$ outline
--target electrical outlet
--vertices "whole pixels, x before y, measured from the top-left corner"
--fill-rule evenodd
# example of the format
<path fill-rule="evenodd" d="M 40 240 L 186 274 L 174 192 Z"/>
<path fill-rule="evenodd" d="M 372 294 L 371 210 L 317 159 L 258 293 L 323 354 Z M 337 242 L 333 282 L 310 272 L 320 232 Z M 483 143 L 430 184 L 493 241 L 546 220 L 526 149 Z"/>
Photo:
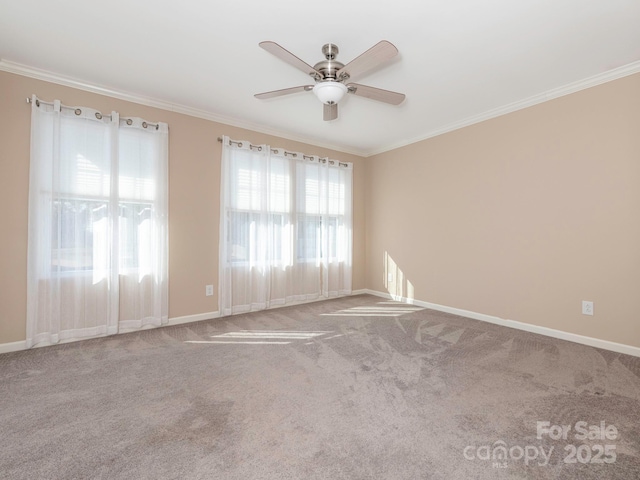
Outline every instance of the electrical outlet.
<path fill-rule="evenodd" d="M 594 314 L 594 307 L 593 302 L 589 301 L 582 301 L 582 314 L 584 315 L 588 315 L 593 316 Z"/>
<path fill-rule="evenodd" d="M 206 285 L 206 296 L 212 296 L 214 294 L 213 289 L 213 285 Z"/>
<path fill-rule="evenodd" d="M 388 273 L 387 277 L 387 281 L 389 282 L 393 282 L 394 280 L 394 274 L 392 273 Z"/>

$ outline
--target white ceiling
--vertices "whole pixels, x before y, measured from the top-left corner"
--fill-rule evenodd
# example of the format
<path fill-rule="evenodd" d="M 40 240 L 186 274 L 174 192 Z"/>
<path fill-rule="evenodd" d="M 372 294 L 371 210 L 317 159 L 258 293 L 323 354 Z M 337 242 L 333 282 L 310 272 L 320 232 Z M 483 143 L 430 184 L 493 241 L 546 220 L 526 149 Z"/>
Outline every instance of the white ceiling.
<path fill-rule="evenodd" d="M 174 105 L 178 111 L 189 111 L 226 123 L 363 155 L 370 155 L 602 81 L 640 71 L 640 1 L 636 0 L 372 0 L 272 1 L 114 0 L 103 2 L 80 0 L 0 0 L 0 69 L 15 71 L 40 69 L 81 84 L 98 86 L 113 94 L 132 94 Z M 331 122 L 322 121 L 322 106 L 310 91 L 268 100 L 256 100 L 252 94 L 311 83 L 306 75 L 258 47 L 259 41 L 274 40 L 311 65 L 323 59 L 321 46 L 330 42 L 339 46 L 338 60 L 347 63 L 382 39 L 392 42 L 400 52 L 395 59 L 353 81 L 406 94 L 406 101 L 397 107 L 350 95 L 339 104 L 340 118 Z"/>

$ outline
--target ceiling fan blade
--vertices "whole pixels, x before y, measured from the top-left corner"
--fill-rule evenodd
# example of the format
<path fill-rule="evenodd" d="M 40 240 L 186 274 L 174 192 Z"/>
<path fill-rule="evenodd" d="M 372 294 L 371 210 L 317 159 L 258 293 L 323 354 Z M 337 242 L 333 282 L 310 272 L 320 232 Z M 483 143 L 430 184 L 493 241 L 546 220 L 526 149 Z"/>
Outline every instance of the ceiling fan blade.
<path fill-rule="evenodd" d="M 302 71 L 306 74 L 314 77 L 318 74 L 321 78 L 321 74 L 311 66 L 275 42 L 269 41 L 264 41 L 259 43 L 260 47 L 277 57 Z"/>
<path fill-rule="evenodd" d="M 307 85 L 303 86 L 300 86 L 283 89 L 272 91 L 256 94 L 254 96 L 259 99 L 267 99 L 304 91 L 309 91 L 313 89 L 313 85 Z"/>
<path fill-rule="evenodd" d="M 404 101 L 405 95 L 400 93 L 354 83 L 347 84 L 348 92 L 349 93 L 394 105 L 398 105 Z"/>
<path fill-rule="evenodd" d="M 329 121 L 337 119 L 338 115 L 338 106 L 337 102 L 332 104 L 323 104 L 323 120 L 325 121 Z"/>
<path fill-rule="evenodd" d="M 384 39 L 369 49 L 337 71 L 337 78 L 352 78 L 360 75 L 397 55 L 398 51 L 394 45 Z"/>

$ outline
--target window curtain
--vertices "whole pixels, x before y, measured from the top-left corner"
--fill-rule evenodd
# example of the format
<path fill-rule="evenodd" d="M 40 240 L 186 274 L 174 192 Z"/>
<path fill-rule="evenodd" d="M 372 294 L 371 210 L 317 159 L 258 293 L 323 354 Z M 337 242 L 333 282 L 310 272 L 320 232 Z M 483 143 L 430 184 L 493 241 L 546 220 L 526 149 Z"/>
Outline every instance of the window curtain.
<path fill-rule="evenodd" d="M 87 107 L 64 107 L 57 99 L 52 103 L 42 102 L 33 95 L 32 101 L 27 294 L 27 348 L 40 344 L 52 344 L 69 339 L 114 334 L 122 329 L 166 322 L 168 317 L 167 249 L 168 179 L 168 128 L 166 124 L 153 125 L 136 118 L 120 119 L 117 112 L 106 115 Z"/>
<path fill-rule="evenodd" d="M 352 165 L 263 145 L 253 145 L 245 141 L 238 142 L 223 137 L 221 180 L 219 310 L 222 315 L 258 310 L 289 303 L 350 294 L 352 271 Z"/>

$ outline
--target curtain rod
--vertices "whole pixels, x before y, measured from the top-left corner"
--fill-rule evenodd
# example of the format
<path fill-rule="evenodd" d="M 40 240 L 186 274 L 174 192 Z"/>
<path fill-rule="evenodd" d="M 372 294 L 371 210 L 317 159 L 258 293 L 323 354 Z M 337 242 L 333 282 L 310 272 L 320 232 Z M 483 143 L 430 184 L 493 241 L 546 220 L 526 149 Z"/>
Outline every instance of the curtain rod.
<path fill-rule="evenodd" d="M 81 115 L 82 111 L 80 108 L 66 106 L 61 104 L 61 108 L 72 109 L 76 115 Z M 143 128 L 147 128 L 147 126 L 155 127 L 157 131 L 159 128 L 159 124 L 150 123 L 143 120 L 142 124 Z M 36 106 L 38 107 L 42 104 L 52 106 L 55 104 L 53 103 L 40 100 L 36 98 Z M 96 112 L 95 116 L 99 120 L 104 117 L 111 118 L 111 115 L 104 115 L 100 112 Z M 122 118 L 128 125 L 132 125 L 133 120 L 129 118 Z M 32 99 L 27 96 L 26 100 L 27 104 L 32 104 Z"/>
<path fill-rule="evenodd" d="M 318 160 L 325 164 L 328 160 L 330 165 L 334 165 L 336 162 L 332 160 L 320 158 Z M 235 144 L 242 148 L 244 142 L 229 140 L 230 144 Z M 257 149 L 258 151 L 262 151 L 262 146 L 256 146 L 249 143 L 249 149 Z M 299 155 L 294 152 L 289 152 L 285 150 L 284 153 L 285 156 L 290 155 L 295 158 Z M 313 160 L 314 157 L 302 154 L 303 159 Z M 339 166 L 344 167 L 348 167 L 349 165 L 341 162 L 337 162 Z M 223 137 L 217 137 L 217 142 L 222 143 L 223 141 Z M 278 154 L 279 150 L 271 148 L 271 152 Z"/>

